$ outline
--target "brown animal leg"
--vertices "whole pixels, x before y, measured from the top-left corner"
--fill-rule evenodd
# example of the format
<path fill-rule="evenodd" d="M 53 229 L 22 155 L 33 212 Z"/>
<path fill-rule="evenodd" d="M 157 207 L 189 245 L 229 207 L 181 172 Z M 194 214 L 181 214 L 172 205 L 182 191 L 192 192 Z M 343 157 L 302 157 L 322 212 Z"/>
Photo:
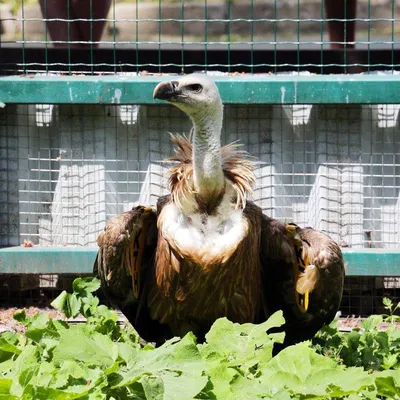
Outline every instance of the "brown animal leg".
<path fill-rule="evenodd" d="M 341 49 L 345 47 L 349 48 L 353 48 L 354 44 L 349 42 L 355 42 L 355 21 L 351 21 L 356 17 L 357 0 L 325 0 L 326 15 L 328 19 L 347 19 L 347 21 L 328 21 L 328 28 L 330 41 L 335 42 L 341 42 L 339 43 L 332 43 L 330 47 Z"/>
<path fill-rule="evenodd" d="M 111 0 L 40 0 L 40 4 L 43 16 L 50 19 L 58 18 L 61 19 L 101 19 L 106 18 L 111 4 Z M 75 21 L 71 22 L 59 21 L 50 21 L 46 24 L 53 41 L 62 41 L 66 42 L 75 41 L 87 42 L 92 41 L 96 42 L 100 41 L 106 22 L 102 21 L 93 22 L 89 21 Z M 80 43 L 68 44 L 70 43 L 54 43 L 54 47 L 87 47 L 91 44 Z M 98 46 L 95 43 L 94 47 Z"/>
<path fill-rule="evenodd" d="M 80 44 L 70 44 L 66 42 L 82 40 L 81 39 L 78 31 L 77 22 L 54 21 L 50 21 L 46 23 L 50 36 L 53 41 L 61 41 L 67 43 L 54 43 L 54 47 L 80 47 Z M 62 19 L 75 19 L 75 16 L 70 9 L 68 13 L 68 0 L 40 0 L 40 4 L 43 16 L 48 19 L 53 19 L 57 18 Z"/>
<path fill-rule="evenodd" d="M 71 8 L 76 17 L 82 19 L 104 19 L 106 18 L 111 5 L 111 0 L 70 0 Z M 79 33 L 82 41 L 92 41 L 97 42 L 101 40 L 106 21 L 98 21 L 94 22 L 88 21 L 78 21 L 78 27 Z M 98 43 L 91 46 L 97 47 Z"/>

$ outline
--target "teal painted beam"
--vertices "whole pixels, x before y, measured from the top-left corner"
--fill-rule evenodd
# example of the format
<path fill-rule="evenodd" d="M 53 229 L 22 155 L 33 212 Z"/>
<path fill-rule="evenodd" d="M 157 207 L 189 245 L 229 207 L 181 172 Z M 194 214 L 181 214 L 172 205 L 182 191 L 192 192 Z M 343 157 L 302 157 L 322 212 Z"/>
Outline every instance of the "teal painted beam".
<path fill-rule="evenodd" d="M 20 247 L 13 247 L 0 249 L 0 273 L 25 273 L 54 274 L 63 273 L 74 274 L 91 273 L 97 252 L 97 248 L 61 247 L 34 247 L 30 248 Z M 380 249 L 343 249 L 345 261 L 348 265 L 346 271 L 347 276 L 400 276 L 400 250 Z"/>
<path fill-rule="evenodd" d="M 0 249 L 0 273 L 16 273 L 23 274 L 27 273 L 48 274 L 57 274 L 61 273 L 72 274 L 81 274 L 92 273 L 93 266 L 97 253 L 97 249 L 93 248 L 77 247 L 26 247 L 20 246 Z"/>
<path fill-rule="evenodd" d="M 320 75 L 298 76 L 282 75 L 278 76 L 270 75 L 250 75 L 248 76 L 217 76 L 213 78 L 219 87 L 224 103 L 229 104 L 361 104 L 400 103 L 400 77 L 395 75 Z M 7 104 L 16 103 L 81 104 L 156 104 L 161 102 L 152 100 L 152 92 L 157 83 L 163 80 L 177 78 L 172 76 L 39 76 L 14 76 L 0 77 L 0 102 Z"/>
<path fill-rule="evenodd" d="M 400 276 L 400 250 L 390 249 L 342 249 L 346 265 L 347 263 L 346 275 L 353 276 Z"/>

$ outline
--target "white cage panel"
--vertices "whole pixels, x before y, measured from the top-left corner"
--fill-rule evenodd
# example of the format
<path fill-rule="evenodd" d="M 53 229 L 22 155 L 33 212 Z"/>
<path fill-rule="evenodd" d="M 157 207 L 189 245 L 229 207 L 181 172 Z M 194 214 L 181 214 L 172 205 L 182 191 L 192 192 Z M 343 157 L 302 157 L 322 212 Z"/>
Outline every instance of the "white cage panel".
<path fill-rule="evenodd" d="M 1 246 L 20 245 L 25 239 L 37 244 L 51 246 L 67 245 L 96 246 L 96 238 L 107 219 L 137 204 L 155 204 L 158 196 L 167 193 L 167 158 L 173 154 L 169 133 L 189 133 L 190 120 L 176 108 L 165 106 L 8 105 L 0 114 L 0 148 L 1 158 L 0 181 L 0 241 Z M 257 182 L 254 199 L 268 215 L 304 226 L 311 225 L 328 233 L 343 245 L 355 248 L 368 247 L 399 247 L 400 215 L 400 144 L 397 105 L 374 106 L 360 105 L 315 106 L 239 105 L 225 107 L 225 120 L 222 137 L 223 143 L 239 140 L 255 159 Z"/>

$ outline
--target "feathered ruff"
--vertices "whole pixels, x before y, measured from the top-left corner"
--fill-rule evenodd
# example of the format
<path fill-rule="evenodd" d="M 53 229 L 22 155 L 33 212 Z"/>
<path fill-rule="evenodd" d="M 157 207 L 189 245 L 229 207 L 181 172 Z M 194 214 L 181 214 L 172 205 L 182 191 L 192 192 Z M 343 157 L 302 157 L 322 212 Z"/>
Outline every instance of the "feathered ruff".
<path fill-rule="evenodd" d="M 241 144 L 234 142 L 221 148 L 222 167 L 226 179 L 230 181 L 236 194 L 236 209 L 245 208 L 247 198 L 252 194 L 255 183 L 254 164 L 250 159 L 250 155 L 245 150 L 240 150 Z M 195 194 L 193 183 L 193 172 L 192 153 L 193 149 L 192 140 L 192 132 L 188 137 L 184 135 L 171 135 L 171 139 L 177 147 L 174 149 L 175 155 L 167 160 L 179 163 L 170 168 L 169 173 L 169 180 L 168 182 L 173 202 L 182 210 L 182 199 L 187 199 L 189 194 Z"/>

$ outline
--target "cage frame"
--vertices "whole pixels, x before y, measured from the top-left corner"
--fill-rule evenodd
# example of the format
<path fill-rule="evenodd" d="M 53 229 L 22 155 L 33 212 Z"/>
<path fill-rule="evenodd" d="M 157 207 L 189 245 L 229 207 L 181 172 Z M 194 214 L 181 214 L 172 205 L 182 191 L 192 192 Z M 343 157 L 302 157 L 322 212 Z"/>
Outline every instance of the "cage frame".
<path fill-rule="evenodd" d="M 309 75 L 305 76 L 293 75 L 220 75 L 214 76 L 225 104 L 279 104 L 283 105 L 300 104 L 400 104 L 400 77 L 394 74 L 372 75 Z M 47 104 L 93 104 L 112 105 L 135 104 L 162 104 L 152 98 L 152 91 L 157 83 L 172 75 L 160 76 L 151 75 L 141 76 L 72 76 L 36 75 L 0 77 L 0 102 L 3 107 L 9 104 L 42 104 L 45 98 Z M 62 247 L 10 247 L 0 249 L 0 274 L 28 274 L 37 273 L 46 274 L 69 273 L 74 274 L 91 273 L 97 252 L 96 248 Z M 347 267 L 346 276 L 400 276 L 400 249 L 380 248 L 349 249 L 344 247 L 343 252 Z"/>
<path fill-rule="evenodd" d="M 400 104 L 400 76 L 395 74 L 349 75 L 239 75 L 212 76 L 220 91 L 222 99 L 225 104 L 279 104 L 283 105 L 302 104 Z M 95 104 L 110 105 L 139 104 L 159 104 L 163 102 L 152 99 L 152 93 L 156 84 L 171 75 L 155 76 L 128 76 L 124 75 L 100 76 L 24 75 L 26 76 L 8 76 L 0 77 L 0 102 L 4 104 L 44 104 L 43 98 L 47 104 Z"/>

